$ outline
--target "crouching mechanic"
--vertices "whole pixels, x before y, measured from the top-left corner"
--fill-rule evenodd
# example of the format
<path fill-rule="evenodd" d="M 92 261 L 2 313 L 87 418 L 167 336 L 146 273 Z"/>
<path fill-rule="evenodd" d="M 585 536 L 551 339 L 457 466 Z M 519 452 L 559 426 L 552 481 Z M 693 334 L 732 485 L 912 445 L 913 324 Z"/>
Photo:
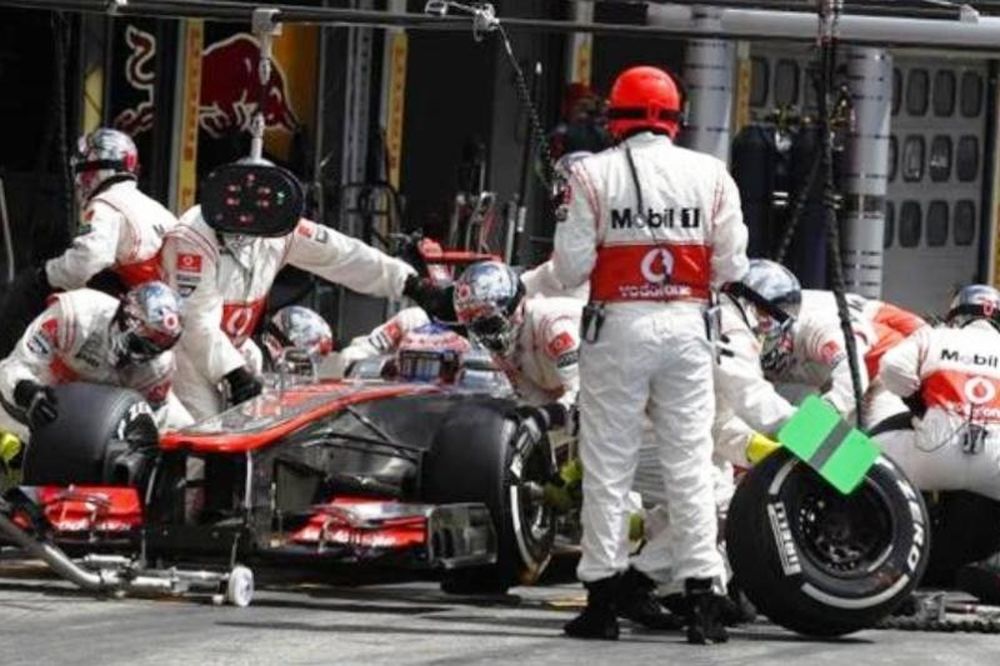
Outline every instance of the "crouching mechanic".
<path fill-rule="evenodd" d="M 27 329 L 12 354 L 0 363 L 0 425 L 24 439 L 30 431 L 57 419 L 59 408 L 52 386 L 77 381 L 115 385 L 134 389 L 143 395 L 154 410 L 159 428 L 179 428 L 190 424 L 193 420 L 175 396 L 171 386 L 174 364 L 171 349 L 181 336 L 182 326 L 180 298 L 162 282 L 148 282 L 131 290 L 120 300 L 98 291 L 83 289 L 56 295 L 49 306 Z"/>
<path fill-rule="evenodd" d="M 656 435 L 673 538 L 675 576 L 683 581 L 693 609 L 688 619 L 688 641 L 695 643 L 718 642 L 728 638 L 720 620 L 725 567 L 717 546 L 716 508 L 712 485 L 713 353 L 705 315 L 713 290 L 743 277 L 747 267 L 746 240 L 737 188 L 722 161 L 673 145 L 680 119 L 681 97 L 677 84 L 666 72 L 652 67 L 634 67 L 622 73 L 612 87 L 609 112 L 611 131 L 619 142 L 617 147 L 578 161 L 570 169 L 567 218 L 556 226 L 553 260 L 558 283 L 571 287 L 590 279 L 591 301 L 583 313 L 580 361 L 580 452 L 584 470 L 582 555 L 577 574 L 588 589 L 587 608 L 564 628 L 574 637 L 615 639 L 619 636 L 615 610 L 621 575 L 628 567 L 628 553 L 621 539 L 625 498 L 632 485 L 638 460 L 644 413 L 650 417 Z"/>
<path fill-rule="evenodd" d="M 177 222 L 173 214 L 137 188 L 139 161 L 136 146 L 127 134 L 114 129 L 99 128 L 79 139 L 71 160 L 76 194 L 81 210 L 77 234 L 71 245 L 62 255 L 49 260 L 41 268 L 31 269 L 18 278 L 19 286 L 11 292 L 11 299 L 5 307 L 5 331 L 0 342 L 0 353 L 7 354 L 18 340 L 16 336 L 45 306 L 44 299 L 54 290 L 71 290 L 90 285 L 117 296 L 130 287 L 159 278 L 158 254 L 163 237 Z"/>
<path fill-rule="evenodd" d="M 267 297 L 278 271 L 288 264 L 362 293 L 393 298 L 408 296 L 430 311 L 444 307 L 444 293 L 417 275 L 412 267 L 357 240 L 307 219 L 299 219 L 290 232 L 269 236 L 251 225 L 241 229 L 241 233 L 216 229 L 203 217 L 201 206 L 195 206 L 183 215 L 177 227 L 166 236 L 160 261 L 168 283 L 177 289 L 184 301 L 187 324 L 178 347 L 176 386 L 178 393 L 194 417 L 200 419 L 220 412 L 228 403 L 236 404 L 258 395 L 262 386 L 256 375 L 260 368 L 247 367 L 248 347 L 257 348 L 250 338 L 264 312 Z"/>
<path fill-rule="evenodd" d="M 914 414 L 901 429 L 888 429 L 873 436 L 885 453 L 896 462 L 920 489 L 926 491 L 964 490 L 1000 501 L 1000 292 L 988 285 L 972 285 L 961 289 L 952 302 L 945 328 L 924 327 L 886 353 L 882 359 L 880 378 L 888 389 L 905 400 Z"/>

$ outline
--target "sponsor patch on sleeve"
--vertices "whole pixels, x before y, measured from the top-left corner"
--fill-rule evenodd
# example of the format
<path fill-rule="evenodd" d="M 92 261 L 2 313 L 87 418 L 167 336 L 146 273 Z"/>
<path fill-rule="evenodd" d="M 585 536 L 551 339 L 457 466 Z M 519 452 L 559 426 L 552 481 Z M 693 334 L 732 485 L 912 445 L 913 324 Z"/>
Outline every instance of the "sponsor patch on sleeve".
<path fill-rule="evenodd" d="M 35 355 L 47 358 L 51 356 L 54 350 L 57 346 L 58 326 L 58 321 L 53 317 L 43 322 L 35 333 L 27 340 L 26 345 L 29 351 Z"/>
<path fill-rule="evenodd" d="M 557 358 L 556 363 L 557 368 L 564 369 L 578 364 L 579 358 L 579 350 L 574 350 L 563 354 Z"/>
<path fill-rule="evenodd" d="M 836 341 L 831 340 L 825 343 L 820 349 L 820 359 L 825 365 L 832 366 L 840 362 L 847 355 Z"/>
<path fill-rule="evenodd" d="M 572 334 L 566 331 L 559 333 L 549 340 L 547 346 L 547 351 L 552 358 L 559 358 L 567 352 L 574 350 L 578 347 L 576 340 Z"/>
<path fill-rule="evenodd" d="M 179 272 L 193 274 L 201 273 L 202 269 L 202 256 L 197 254 L 189 253 L 178 253 L 176 260 L 176 267 Z"/>

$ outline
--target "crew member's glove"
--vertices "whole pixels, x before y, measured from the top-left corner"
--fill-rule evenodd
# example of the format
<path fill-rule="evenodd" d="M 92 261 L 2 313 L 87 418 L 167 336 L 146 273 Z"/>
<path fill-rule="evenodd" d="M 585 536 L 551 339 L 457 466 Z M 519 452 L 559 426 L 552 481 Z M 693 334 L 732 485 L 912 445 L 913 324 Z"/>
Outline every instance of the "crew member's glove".
<path fill-rule="evenodd" d="M 570 420 L 569 410 L 563 405 L 559 403 L 550 403 L 539 407 L 523 406 L 519 410 L 525 420 L 533 420 L 540 432 L 544 432 L 565 427 Z"/>
<path fill-rule="evenodd" d="M 781 447 L 779 443 L 772 440 L 763 434 L 756 432 L 749 436 L 745 452 L 746 457 L 749 462 L 755 465 Z"/>
<path fill-rule="evenodd" d="M 239 404 L 255 397 L 261 393 L 262 389 L 262 383 L 252 374 L 245 367 L 241 366 L 233 370 L 224 376 L 224 381 L 228 384 L 230 404 L 234 405 Z"/>
<path fill-rule="evenodd" d="M 45 386 L 30 380 L 21 380 L 16 384 L 13 395 L 15 403 L 24 410 L 28 426 L 33 430 L 52 422 L 58 417 L 57 400 L 51 387 Z"/>
<path fill-rule="evenodd" d="M 927 409 L 922 393 L 919 390 L 909 396 L 901 399 L 903 402 L 913 415 L 919 418 L 923 418 L 926 413 Z"/>
<path fill-rule="evenodd" d="M 407 277 L 402 294 L 411 299 L 431 317 L 446 322 L 453 322 L 458 319 L 454 309 L 453 300 L 453 286 L 443 288 L 436 285 L 430 280 L 414 274 Z"/>

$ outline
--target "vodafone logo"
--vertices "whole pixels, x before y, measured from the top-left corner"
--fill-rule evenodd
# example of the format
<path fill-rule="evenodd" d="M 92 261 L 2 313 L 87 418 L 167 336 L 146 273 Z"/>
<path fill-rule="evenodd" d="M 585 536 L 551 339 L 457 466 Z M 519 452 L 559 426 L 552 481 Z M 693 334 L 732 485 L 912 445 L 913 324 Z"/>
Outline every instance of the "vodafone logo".
<path fill-rule="evenodd" d="M 178 253 L 177 258 L 177 266 L 179 270 L 187 272 L 200 272 L 202 268 L 202 256 L 195 254 Z"/>
<path fill-rule="evenodd" d="M 997 391 L 995 385 L 990 381 L 982 377 L 973 377 L 966 381 L 963 391 L 966 398 L 971 405 L 982 405 L 990 403 L 995 397 Z"/>
<path fill-rule="evenodd" d="M 673 270 L 674 261 L 671 253 L 665 248 L 654 248 L 643 257 L 640 264 L 640 270 L 643 277 L 647 282 L 654 284 L 661 284 L 669 280 Z"/>

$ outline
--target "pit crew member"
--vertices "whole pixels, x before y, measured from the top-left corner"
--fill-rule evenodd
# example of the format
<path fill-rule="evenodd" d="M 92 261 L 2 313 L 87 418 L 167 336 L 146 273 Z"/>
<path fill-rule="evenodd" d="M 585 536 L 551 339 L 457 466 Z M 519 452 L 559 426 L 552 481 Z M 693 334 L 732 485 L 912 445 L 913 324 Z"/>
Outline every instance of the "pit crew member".
<path fill-rule="evenodd" d="M 177 290 L 185 301 L 187 325 L 178 347 L 176 384 L 178 394 L 196 419 L 219 413 L 227 402 L 219 384 L 225 385 L 231 405 L 258 395 L 262 386 L 252 367 L 248 369 L 242 348 L 255 345 L 250 339 L 264 311 L 267 295 L 279 270 L 289 264 L 362 293 L 398 298 L 406 295 L 432 311 L 444 297 L 428 280 L 418 277 L 412 267 L 344 234 L 306 219 L 300 219 L 292 232 L 277 236 L 254 235 L 255 229 L 246 229 L 244 233 L 218 232 L 204 220 L 200 206 L 195 206 L 184 214 L 175 229 L 166 236 L 160 260 L 166 281 Z"/>
<path fill-rule="evenodd" d="M 99 128 L 79 139 L 71 160 L 76 194 L 81 210 L 77 235 L 70 246 L 62 255 L 46 261 L 45 266 L 25 272 L 16 291 L 21 301 L 8 303 L 4 340 L 0 344 L 0 354 L 9 352 L 26 325 L 45 308 L 44 299 L 54 290 L 81 289 L 99 274 L 94 286 L 117 296 L 128 288 L 149 280 L 159 279 L 158 255 L 164 234 L 178 222 L 173 214 L 137 188 L 139 161 L 136 146 L 128 135 L 115 129 Z"/>
<path fill-rule="evenodd" d="M 580 160 L 570 168 L 567 219 L 557 224 L 553 260 L 558 282 L 572 288 L 590 279 L 591 302 L 583 316 L 580 367 L 581 457 L 584 469 L 583 541 L 578 575 L 588 589 L 587 608 L 564 628 L 574 637 L 617 639 L 615 605 L 621 575 L 629 565 L 622 539 L 623 505 L 637 466 L 644 412 L 649 415 L 656 433 L 675 550 L 675 576 L 683 581 L 693 609 L 688 621 L 688 641 L 695 643 L 718 642 L 728 638 L 720 620 L 724 565 L 717 547 L 716 510 L 712 486 L 713 353 L 705 313 L 714 289 L 743 277 L 747 267 L 746 240 L 737 188 L 722 161 L 673 145 L 679 126 L 682 94 L 670 74 L 653 67 L 633 67 L 620 74 L 610 95 L 610 129 L 619 142 L 617 147 Z"/>
<path fill-rule="evenodd" d="M 143 395 L 155 412 L 160 428 L 178 428 L 192 423 L 191 417 L 174 395 L 171 384 L 174 364 L 171 349 L 182 334 L 181 300 L 168 286 L 155 280 L 133 288 L 120 299 L 87 288 L 54 295 L 49 306 L 27 329 L 12 354 L 0 362 L 0 426 L 25 439 L 30 431 L 57 419 L 59 407 L 51 387 L 64 383 L 79 381 L 116 385 L 134 389 Z"/>
<path fill-rule="evenodd" d="M 885 453 L 900 465 L 910 479 L 923 491 L 965 490 L 1000 501 L 1000 339 L 1000 293 L 993 287 L 977 284 L 962 288 L 952 302 L 945 327 L 923 327 L 886 353 L 882 359 L 880 376 L 887 389 L 904 399 L 913 411 L 910 427 L 885 431 L 874 436 Z"/>

